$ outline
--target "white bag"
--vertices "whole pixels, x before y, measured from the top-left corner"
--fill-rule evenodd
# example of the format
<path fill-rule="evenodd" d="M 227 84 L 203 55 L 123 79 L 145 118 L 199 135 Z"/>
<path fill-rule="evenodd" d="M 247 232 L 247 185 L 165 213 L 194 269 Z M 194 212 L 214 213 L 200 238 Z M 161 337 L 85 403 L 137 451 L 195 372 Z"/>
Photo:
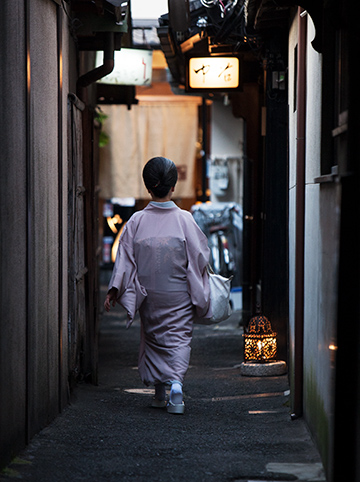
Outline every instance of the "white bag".
<path fill-rule="evenodd" d="M 204 324 L 216 324 L 229 318 L 232 312 L 230 302 L 231 278 L 226 278 L 218 274 L 214 273 L 210 265 L 208 265 L 207 270 L 209 278 L 210 292 L 210 303 L 213 315 L 210 319 L 206 318 L 197 318 L 195 323 Z"/>

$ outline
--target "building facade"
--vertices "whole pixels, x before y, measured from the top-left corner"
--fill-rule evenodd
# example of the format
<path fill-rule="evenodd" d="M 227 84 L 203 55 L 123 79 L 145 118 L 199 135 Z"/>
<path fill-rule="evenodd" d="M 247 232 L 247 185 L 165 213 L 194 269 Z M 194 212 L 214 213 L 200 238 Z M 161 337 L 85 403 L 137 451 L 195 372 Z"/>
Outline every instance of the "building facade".
<path fill-rule="evenodd" d="M 357 10 L 350 2 L 294 2 L 286 1 L 277 2 L 276 8 L 266 1 L 249 3 L 253 8 L 252 26 L 266 38 L 280 29 L 287 33 L 284 41 L 288 52 L 286 65 L 288 101 L 283 121 L 287 125 L 288 207 L 288 231 L 289 371 L 293 418 L 304 416 L 320 451 L 329 481 L 358 480 L 360 475 L 358 458 L 359 450 L 359 352 L 356 348 L 359 341 L 359 262 L 357 225 L 359 221 L 359 203 L 357 197 L 359 180 L 358 145 L 358 110 L 359 98 L 353 59 L 358 55 L 359 41 L 355 21 Z M 266 102 L 268 110 L 272 100 L 267 96 Z"/>
<path fill-rule="evenodd" d="M 68 402 L 72 385 L 79 379 L 97 380 L 97 336 L 98 300 L 97 271 L 99 251 L 98 246 L 98 194 L 97 185 L 98 161 L 96 112 L 91 84 L 111 68 L 111 56 L 123 33 L 127 30 L 126 11 L 116 7 L 106 8 L 103 2 L 71 2 L 47 0 L 17 0 L 0 2 L 0 103 L 1 145 L 0 164 L 1 232 L 0 255 L 1 284 L 0 289 L 0 464 L 5 465 L 40 430 L 52 420 Z M 106 51 L 104 65 L 94 73 L 94 50 Z"/>

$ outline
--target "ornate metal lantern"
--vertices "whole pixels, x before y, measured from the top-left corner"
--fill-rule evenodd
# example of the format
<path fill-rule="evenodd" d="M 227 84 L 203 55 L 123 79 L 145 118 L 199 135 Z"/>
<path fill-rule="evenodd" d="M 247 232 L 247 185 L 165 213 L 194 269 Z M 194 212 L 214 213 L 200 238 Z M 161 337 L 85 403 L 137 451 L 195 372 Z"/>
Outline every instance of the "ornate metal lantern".
<path fill-rule="evenodd" d="M 244 356 L 245 362 L 250 361 L 265 362 L 274 360 L 276 358 L 277 350 L 276 333 L 272 331 L 271 324 L 269 320 L 264 316 L 260 315 L 252 318 L 249 323 L 247 333 L 243 335 L 245 342 Z"/>

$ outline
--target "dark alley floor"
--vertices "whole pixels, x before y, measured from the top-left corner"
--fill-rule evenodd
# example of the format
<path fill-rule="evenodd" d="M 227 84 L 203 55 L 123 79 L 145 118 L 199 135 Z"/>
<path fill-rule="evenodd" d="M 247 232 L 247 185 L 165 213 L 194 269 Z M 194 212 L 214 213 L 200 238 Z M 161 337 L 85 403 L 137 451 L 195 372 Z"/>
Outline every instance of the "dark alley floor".
<path fill-rule="evenodd" d="M 58 418 L 32 440 L 29 446 L 0 476 L 0 480 L 19 479 L 37 482 L 96 481 L 282 481 L 299 480 L 310 481 L 325 481 L 319 456 L 303 420 L 291 421 L 288 403 L 288 376 L 262 378 L 241 377 L 239 368 L 242 358 L 242 334 L 235 317 L 216 327 L 195 326 L 191 362 L 184 387 L 186 410 L 185 415 L 170 415 L 163 409 L 150 408 L 151 389 L 144 389 L 136 371 L 139 336 L 139 320 L 129 330 L 125 330 L 125 316 L 119 307 L 115 310 L 102 317 L 100 339 L 99 386 L 82 384 L 77 387 L 71 403 Z"/>

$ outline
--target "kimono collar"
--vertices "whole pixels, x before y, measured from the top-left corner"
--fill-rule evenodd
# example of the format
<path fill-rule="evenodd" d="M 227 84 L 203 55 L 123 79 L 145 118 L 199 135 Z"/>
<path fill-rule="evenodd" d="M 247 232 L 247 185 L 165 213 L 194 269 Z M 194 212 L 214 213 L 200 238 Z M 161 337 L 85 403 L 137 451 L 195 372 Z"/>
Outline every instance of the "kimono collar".
<path fill-rule="evenodd" d="M 164 208 L 164 209 L 169 208 L 177 207 L 177 206 L 173 201 L 159 202 L 151 201 L 149 204 L 155 207 Z"/>

